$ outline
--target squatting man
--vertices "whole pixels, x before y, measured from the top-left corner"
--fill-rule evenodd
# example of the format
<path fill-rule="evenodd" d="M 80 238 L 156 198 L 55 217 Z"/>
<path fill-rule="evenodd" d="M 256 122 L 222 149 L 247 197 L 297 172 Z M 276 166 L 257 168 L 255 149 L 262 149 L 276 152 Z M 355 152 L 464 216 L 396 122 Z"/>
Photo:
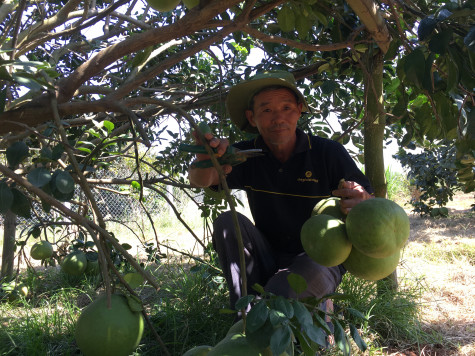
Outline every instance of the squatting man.
<path fill-rule="evenodd" d="M 301 244 L 300 233 L 302 225 L 311 215 L 312 210 L 319 200 L 333 196 L 341 197 L 340 207 L 344 214 L 361 201 L 371 198 L 372 189 L 367 179 L 342 145 L 334 141 L 303 132 L 297 126 L 301 113 L 310 111 L 305 99 L 297 87 L 293 75 L 284 71 L 271 71 L 258 74 L 251 78 L 232 87 L 226 99 L 226 107 L 232 121 L 240 130 L 257 134 L 254 139 L 236 143 L 232 146 L 242 150 L 261 149 L 264 155 L 248 159 L 243 163 L 235 166 L 222 165 L 229 189 L 240 189 L 246 192 L 254 223 L 240 213 L 238 219 L 245 249 L 247 281 L 247 290 L 253 294 L 252 286 L 257 282 L 268 292 L 288 298 L 322 297 L 335 291 L 342 279 L 345 270 L 343 266 L 325 267 L 318 264 L 306 255 Z M 230 212 L 225 212 L 214 221 L 212 240 L 227 282 L 230 294 L 230 302 L 232 309 L 241 295 L 240 264 L 233 220 Z M 190 184 L 196 187 L 209 187 L 215 190 L 220 189 L 219 175 L 215 168 L 196 168 L 193 164 L 189 171 Z M 307 283 L 307 289 L 299 295 L 290 287 L 286 277 L 292 272 L 303 276 Z M 228 139 L 216 137 L 208 132 L 205 137 L 211 147 L 217 150 L 218 155 L 223 154 L 230 143 Z M 209 160 L 209 155 L 197 154 L 196 161 Z M 201 143 L 195 133 L 197 144 Z M 343 178 L 344 182 L 339 188 L 339 183 Z"/>

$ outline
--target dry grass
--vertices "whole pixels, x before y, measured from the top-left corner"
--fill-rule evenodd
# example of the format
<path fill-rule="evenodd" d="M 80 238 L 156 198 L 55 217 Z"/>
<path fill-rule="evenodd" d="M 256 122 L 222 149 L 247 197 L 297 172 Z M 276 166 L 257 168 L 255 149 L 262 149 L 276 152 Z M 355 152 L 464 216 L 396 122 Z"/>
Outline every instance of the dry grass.
<path fill-rule="evenodd" d="M 474 201 L 472 194 L 458 194 L 448 206 L 450 213 L 448 218 L 423 218 L 410 214 L 411 228 L 411 234 L 404 252 L 403 265 L 399 274 L 410 279 L 422 281 L 427 291 L 423 297 L 423 303 L 422 312 L 424 328 L 428 331 L 435 331 L 442 335 L 444 345 L 427 345 L 420 347 L 419 355 L 475 355 L 475 214 L 469 210 Z M 408 351 L 394 353 L 394 355 L 416 355 L 417 353 Z"/>

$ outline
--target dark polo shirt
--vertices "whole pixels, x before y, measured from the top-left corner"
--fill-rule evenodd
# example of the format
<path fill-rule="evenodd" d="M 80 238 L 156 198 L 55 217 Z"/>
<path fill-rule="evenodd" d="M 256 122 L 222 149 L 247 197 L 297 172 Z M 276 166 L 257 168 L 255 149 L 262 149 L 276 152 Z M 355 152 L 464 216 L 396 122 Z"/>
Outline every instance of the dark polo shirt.
<path fill-rule="evenodd" d="M 262 148 L 264 156 L 252 158 L 241 164 L 234 166 L 232 171 L 226 179 L 230 189 L 242 189 L 246 191 L 251 211 L 256 227 L 263 233 L 270 243 L 277 251 L 285 253 L 298 253 L 303 251 L 300 239 L 300 231 L 303 224 L 311 215 L 312 210 L 318 201 L 331 196 L 331 191 L 337 189 L 339 181 L 343 178 L 348 181 L 355 181 L 364 187 L 368 192 L 372 192 L 369 182 L 359 169 L 344 147 L 335 141 L 305 134 L 302 130 L 297 129 L 297 139 L 295 151 L 287 162 L 282 163 L 274 157 L 260 136 L 253 140 L 240 142 L 233 146 L 242 149 Z"/>

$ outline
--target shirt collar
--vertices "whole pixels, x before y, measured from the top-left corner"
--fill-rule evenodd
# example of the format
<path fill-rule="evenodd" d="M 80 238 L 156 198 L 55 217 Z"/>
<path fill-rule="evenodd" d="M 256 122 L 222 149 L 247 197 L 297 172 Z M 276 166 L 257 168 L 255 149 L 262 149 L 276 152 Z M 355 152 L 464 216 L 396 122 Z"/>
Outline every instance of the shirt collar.
<path fill-rule="evenodd" d="M 296 136 L 297 136 L 295 149 L 293 153 L 297 153 L 304 152 L 311 149 L 311 143 L 309 135 L 308 135 L 301 130 L 302 129 L 297 128 L 296 131 Z M 254 140 L 254 147 L 262 150 L 268 152 L 269 150 L 263 139 L 261 135 L 258 135 Z"/>

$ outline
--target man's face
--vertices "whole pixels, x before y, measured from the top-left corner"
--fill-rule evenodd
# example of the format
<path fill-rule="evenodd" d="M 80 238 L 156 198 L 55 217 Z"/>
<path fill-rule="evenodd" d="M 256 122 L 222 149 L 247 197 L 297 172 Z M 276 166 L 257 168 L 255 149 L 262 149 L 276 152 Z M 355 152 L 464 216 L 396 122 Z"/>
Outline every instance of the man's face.
<path fill-rule="evenodd" d="M 298 103 L 295 94 L 289 89 L 282 88 L 278 89 L 266 90 L 259 93 L 254 97 L 254 101 L 253 110 L 246 110 L 246 116 L 251 125 L 257 128 L 267 144 L 280 145 L 287 143 L 294 139 L 297 122 L 301 114 L 302 107 L 303 103 Z"/>

